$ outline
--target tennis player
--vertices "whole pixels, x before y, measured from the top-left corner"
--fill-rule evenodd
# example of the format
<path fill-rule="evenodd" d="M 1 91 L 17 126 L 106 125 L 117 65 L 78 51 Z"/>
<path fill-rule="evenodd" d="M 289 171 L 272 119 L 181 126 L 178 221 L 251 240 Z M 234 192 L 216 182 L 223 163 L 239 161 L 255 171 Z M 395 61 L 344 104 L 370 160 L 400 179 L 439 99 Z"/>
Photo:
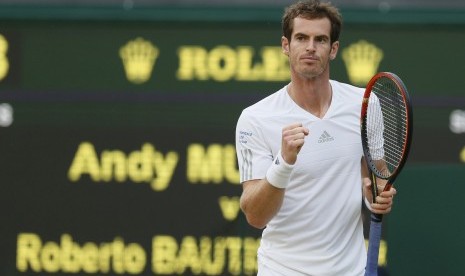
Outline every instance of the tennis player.
<path fill-rule="evenodd" d="M 236 132 L 236 147 L 243 191 L 241 198 L 241 207 L 251 225 L 260 229 L 264 228 L 258 254 L 258 275 L 264 276 L 335 275 L 364 275 L 366 259 L 362 220 L 362 206 L 364 198 L 370 210 L 380 214 L 390 213 L 395 189 L 379 194 L 376 205 L 372 203 L 369 178 L 365 177 L 360 132 L 360 112 L 364 89 L 330 79 L 330 62 L 336 58 L 339 46 L 339 36 L 342 25 L 342 18 L 336 7 L 328 3 L 311 0 L 294 4 L 286 9 L 282 19 L 283 35 L 281 41 L 283 53 L 289 57 L 291 81 L 283 88 L 244 110 L 238 120 Z"/>

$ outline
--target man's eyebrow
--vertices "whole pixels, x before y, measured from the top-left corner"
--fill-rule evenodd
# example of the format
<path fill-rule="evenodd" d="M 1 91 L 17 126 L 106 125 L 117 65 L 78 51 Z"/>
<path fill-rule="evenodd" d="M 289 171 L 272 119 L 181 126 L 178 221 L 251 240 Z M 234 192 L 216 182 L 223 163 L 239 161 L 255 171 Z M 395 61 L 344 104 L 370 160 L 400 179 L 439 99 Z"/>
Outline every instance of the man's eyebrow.
<path fill-rule="evenodd" d="M 300 36 L 305 37 L 309 37 L 309 35 L 304 33 L 298 32 L 299 33 L 295 33 L 293 36 L 295 37 Z M 320 35 L 315 35 L 316 38 L 324 38 L 328 39 L 331 37 L 325 34 L 318 34 Z"/>
<path fill-rule="evenodd" d="M 322 35 L 317 35 L 316 38 L 322 39 L 322 38 L 326 39 L 330 39 L 330 37 L 329 36 L 325 34 L 320 34 Z"/>
<path fill-rule="evenodd" d="M 304 33 L 298 32 L 299 33 L 295 33 L 294 36 L 294 37 L 301 36 L 305 37 L 309 37 L 310 36 Z"/>

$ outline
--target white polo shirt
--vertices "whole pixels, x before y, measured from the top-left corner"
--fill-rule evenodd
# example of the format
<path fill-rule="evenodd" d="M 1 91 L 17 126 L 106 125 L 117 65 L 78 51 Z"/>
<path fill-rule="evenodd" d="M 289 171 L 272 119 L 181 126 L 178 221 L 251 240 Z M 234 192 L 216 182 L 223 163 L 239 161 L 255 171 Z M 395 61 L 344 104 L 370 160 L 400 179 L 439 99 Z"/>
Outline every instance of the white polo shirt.
<path fill-rule="evenodd" d="M 333 93 L 331 104 L 325 116 L 320 119 L 298 106 L 290 97 L 285 87 L 255 104 L 243 110 L 237 124 L 236 133 L 236 145 L 241 181 L 263 179 L 274 157 L 280 151 L 282 128 L 293 123 L 301 123 L 310 129 L 295 164 L 281 209 L 264 229 L 258 254 L 259 262 L 287 276 L 302 275 L 363 275 L 366 261 L 366 252 L 364 243 L 362 217 L 361 159 L 363 154 L 360 135 L 360 112 L 364 89 L 330 80 Z"/>

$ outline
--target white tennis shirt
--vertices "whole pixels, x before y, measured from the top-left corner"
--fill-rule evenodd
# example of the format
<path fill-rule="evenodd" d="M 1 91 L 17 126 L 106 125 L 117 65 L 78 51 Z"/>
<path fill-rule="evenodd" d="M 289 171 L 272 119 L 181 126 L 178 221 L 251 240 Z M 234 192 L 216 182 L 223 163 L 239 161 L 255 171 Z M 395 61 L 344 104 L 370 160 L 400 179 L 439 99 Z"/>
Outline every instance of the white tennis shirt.
<path fill-rule="evenodd" d="M 241 182 L 264 178 L 268 169 L 281 146 L 282 128 L 293 123 L 300 123 L 309 128 L 309 133 L 299 154 L 288 185 L 282 207 L 264 230 L 258 252 L 258 261 L 286 276 L 303 275 L 346 275 L 363 275 L 366 262 L 366 252 L 363 235 L 362 212 L 361 158 L 363 154 L 360 135 L 360 112 L 364 89 L 330 80 L 333 93 L 331 104 L 325 116 L 320 119 L 298 106 L 287 93 L 287 86 L 244 110 L 238 120 L 236 132 L 236 145 Z"/>

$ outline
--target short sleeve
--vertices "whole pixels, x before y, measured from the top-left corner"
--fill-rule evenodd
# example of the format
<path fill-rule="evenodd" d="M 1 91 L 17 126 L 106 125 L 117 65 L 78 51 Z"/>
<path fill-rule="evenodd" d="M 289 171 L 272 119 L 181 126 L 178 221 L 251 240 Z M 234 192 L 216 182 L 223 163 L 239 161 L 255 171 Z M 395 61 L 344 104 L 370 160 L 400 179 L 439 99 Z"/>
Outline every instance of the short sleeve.
<path fill-rule="evenodd" d="M 240 174 L 240 182 L 242 183 L 249 180 L 265 178 L 266 172 L 273 160 L 273 156 L 271 148 L 267 144 L 261 128 L 259 120 L 253 117 L 251 113 L 246 111 L 243 111 L 237 122 L 236 131 L 236 151 L 238 162 L 238 166 Z"/>

